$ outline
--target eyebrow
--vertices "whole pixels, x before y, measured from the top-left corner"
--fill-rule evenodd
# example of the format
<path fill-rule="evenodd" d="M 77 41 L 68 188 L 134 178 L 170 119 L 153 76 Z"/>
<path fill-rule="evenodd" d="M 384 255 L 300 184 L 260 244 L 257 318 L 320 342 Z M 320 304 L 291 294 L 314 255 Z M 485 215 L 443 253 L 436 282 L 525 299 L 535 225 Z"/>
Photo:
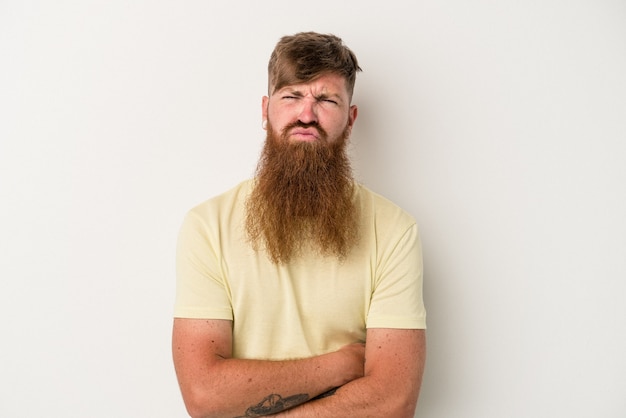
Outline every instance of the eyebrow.
<path fill-rule="evenodd" d="M 338 94 L 327 94 L 323 93 L 315 97 L 319 100 L 320 99 L 331 99 L 339 101 L 341 101 L 341 96 Z"/>
<path fill-rule="evenodd" d="M 298 97 L 304 97 L 302 91 L 294 87 L 285 87 L 277 92 L 277 94 L 286 94 Z M 324 93 L 315 96 L 315 99 L 319 100 L 330 99 L 337 100 L 335 101 L 341 102 L 343 101 L 341 95 L 334 93 L 330 94 Z"/>
<path fill-rule="evenodd" d="M 295 89 L 292 87 L 286 87 L 277 92 L 277 93 L 282 94 L 287 94 L 300 97 L 302 97 L 305 95 L 299 90 Z"/>

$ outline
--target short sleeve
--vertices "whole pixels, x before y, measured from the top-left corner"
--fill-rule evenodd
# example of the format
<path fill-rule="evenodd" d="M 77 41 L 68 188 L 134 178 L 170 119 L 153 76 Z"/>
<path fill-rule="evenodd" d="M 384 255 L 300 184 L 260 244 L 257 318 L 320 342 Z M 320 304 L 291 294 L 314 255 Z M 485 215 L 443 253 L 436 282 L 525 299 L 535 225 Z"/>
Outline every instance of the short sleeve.
<path fill-rule="evenodd" d="M 423 277 L 422 247 L 417 225 L 412 224 L 388 251 L 381 254 L 376 274 L 375 282 L 367 320 L 367 328 L 426 329 L 426 313 L 422 296 Z"/>
<path fill-rule="evenodd" d="M 174 316 L 180 318 L 217 319 L 233 320 L 233 316 L 228 287 L 221 268 L 221 258 L 217 239 L 219 235 L 218 224 L 212 228 L 196 213 L 192 210 L 186 216 L 181 227 L 177 243 L 176 258 L 176 295 L 174 309 Z"/>

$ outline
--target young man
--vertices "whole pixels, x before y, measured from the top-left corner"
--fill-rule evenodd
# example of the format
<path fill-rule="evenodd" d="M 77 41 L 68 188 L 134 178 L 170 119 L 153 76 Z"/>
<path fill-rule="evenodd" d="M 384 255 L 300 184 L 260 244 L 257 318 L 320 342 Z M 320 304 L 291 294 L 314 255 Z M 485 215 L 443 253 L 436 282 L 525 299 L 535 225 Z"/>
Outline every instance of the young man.
<path fill-rule="evenodd" d="M 268 133 L 255 178 L 190 210 L 180 231 L 177 256 L 177 291 L 173 337 L 173 356 L 180 387 L 189 414 L 193 417 L 254 417 L 268 415 L 292 417 L 413 417 L 420 388 L 425 356 L 425 311 L 422 299 L 422 268 L 421 247 L 416 223 L 406 212 L 354 181 L 345 148 L 357 115 L 357 107 L 351 103 L 356 74 L 360 69 L 355 56 L 336 36 L 307 32 L 281 38 L 269 61 L 269 93 L 262 101 L 263 127 Z"/>

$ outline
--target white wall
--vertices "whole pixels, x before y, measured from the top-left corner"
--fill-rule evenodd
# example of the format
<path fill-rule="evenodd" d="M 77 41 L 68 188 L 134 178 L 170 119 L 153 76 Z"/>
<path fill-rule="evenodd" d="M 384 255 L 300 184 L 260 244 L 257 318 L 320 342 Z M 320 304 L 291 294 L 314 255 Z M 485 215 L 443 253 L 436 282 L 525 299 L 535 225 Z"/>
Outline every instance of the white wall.
<path fill-rule="evenodd" d="M 365 70 L 357 82 L 356 104 L 361 105 L 352 150 L 359 179 L 412 212 L 421 224 L 426 266 L 426 300 L 429 313 L 429 357 L 417 416 L 429 418 L 625 417 L 626 413 L 626 93 L 626 3 L 620 0 L 468 1 L 222 1 L 0 1 L 0 333 L 0 417 L 185 417 L 171 363 L 169 346 L 174 279 L 173 253 L 179 224 L 186 209 L 252 174 L 262 141 L 260 98 L 265 92 L 265 64 L 278 37 L 306 29 L 339 34 L 356 51 Z"/>

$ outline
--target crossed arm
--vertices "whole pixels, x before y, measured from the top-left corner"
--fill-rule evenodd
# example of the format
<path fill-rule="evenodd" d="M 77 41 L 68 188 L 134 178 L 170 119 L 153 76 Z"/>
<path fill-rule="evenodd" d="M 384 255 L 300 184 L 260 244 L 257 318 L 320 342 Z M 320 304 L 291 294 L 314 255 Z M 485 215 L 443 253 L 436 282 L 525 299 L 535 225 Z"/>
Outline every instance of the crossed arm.
<path fill-rule="evenodd" d="M 232 322 L 222 320 L 175 319 L 172 338 L 174 363 L 184 401 L 191 418 L 254 417 L 269 415 L 298 418 L 315 417 L 380 417 L 409 418 L 413 416 L 420 388 L 425 356 L 425 330 L 368 329 L 366 344 L 350 344 L 335 352 L 304 359 L 279 361 L 232 359 Z"/>

